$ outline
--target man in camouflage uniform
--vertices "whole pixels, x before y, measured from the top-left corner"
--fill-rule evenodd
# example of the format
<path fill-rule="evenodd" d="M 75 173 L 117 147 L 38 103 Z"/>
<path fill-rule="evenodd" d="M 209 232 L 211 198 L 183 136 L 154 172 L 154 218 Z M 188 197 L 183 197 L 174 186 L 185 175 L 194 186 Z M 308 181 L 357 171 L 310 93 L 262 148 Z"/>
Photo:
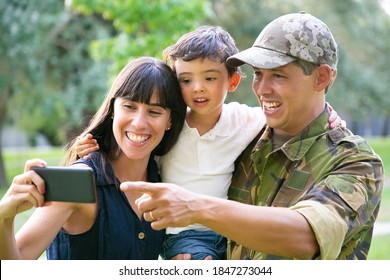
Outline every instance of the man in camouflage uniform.
<path fill-rule="evenodd" d="M 200 223 L 229 238 L 228 259 L 366 259 L 371 241 L 374 223 L 378 213 L 383 183 L 383 163 L 362 137 L 353 135 L 350 131 L 337 128 L 331 131 L 327 120 L 331 111 L 325 101 L 326 93 L 336 79 L 338 55 L 337 45 L 328 27 L 321 21 L 306 13 L 296 13 L 279 17 L 264 28 L 252 47 L 228 58 L 227 63 L 232 66 L 239 66 L 246 63 L 254 68 L 253 89 L 265 113 L 267 124 L 260 134 L 238 159 L 229 194 L 230 201 L 192 193 L 172 184 L 126 183 L 121 185 L 122 190 L 147 193 L 137 203 L 146 220 L 151 221 L 154 229 L 183 226 L 195 223 Z"/>
<path fill-rule="evenodd" d="M 261 133 L 260 138 L 254 146 L 247 149 L 238 164 L 230 190 L 230 199 L 261 206 L 286 207 L 301 214 L 309 223 L 318 244 L 318 254 L 312 256 L 323 259 L 366 259 L 372 237 L 373 227 L 378 211 L 383 182 L 383 168 L 380 158 L 374 153 L 365 140 L 347 130 L 338 129 L 330 130 L 328 123 L 329 109 L 324 104 L 325 94 L 335 79 L 338 56 L 337 45 L 328 27 L 318 19 L 306 13 L 284 15 L 269 24 L 261 33 L 252 47 L 228 59 L 227 63 L 231 66 L 239 66 L 246 63 L 254 67 L 255 76 L 253 88 L 263 106 L 268 126 Z M 319 96 L 313 99 L 294 93 L 301 110 L 298 115 L 291 109 L 285 116 L 290 124 L 285 124 L 279 107 L 288 106 L 287 101 L 272 91 L 278 86 L 287 84 L 283 79 L 292 79 L 288 71 L 285 78 L 281 67 L 293 63 L 310 75 L 316 75 L 315 71 L 322 71 L 314 81 L 314 89 L 310 94 Z M 278 259 L 282 257 L 254 250 L 244 249 L 231 241 L 229 251 L 238 258 L 263 259 Z M 306 118 L 307 126 L 300 130 L 300 123 L 301 118 Z M 316 107 L 325 109 L 318 115 L 314 113 Z M 267 75 L 282 75 L 283 77 L 271 77 Z M 330 85 L 317 87 L 324 82 Z M 327 70 L 329 78 L 325 78 Z"/>

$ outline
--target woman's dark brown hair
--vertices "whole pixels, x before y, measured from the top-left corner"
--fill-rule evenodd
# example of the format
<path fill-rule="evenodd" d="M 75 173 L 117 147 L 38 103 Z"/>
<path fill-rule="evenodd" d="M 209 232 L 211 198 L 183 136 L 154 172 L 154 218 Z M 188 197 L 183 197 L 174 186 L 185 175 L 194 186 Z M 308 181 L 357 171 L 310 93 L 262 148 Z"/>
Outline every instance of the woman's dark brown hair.
<path fill-rule="evenodd" d="M 121 71 L 116 78 L 111 88 L 101 106 L 91 120 L 89 124 L 81 134 L 80 137 L 90 132 L 98 142 L 100 150 L 104 154 L 106 158 L 116 157 L 120 151 L 113 134 L 112 126 L 112 122 L 113 105 L 116 98 L 123 97 L 133 101 L 149 104 L 154 93 L 158 94 L 159 103 L 162 107 L 170 110 L 171 114 L 171 128 L 165 132 L 163 139 L 153 152 L 153 155 L 161 156 L 167 153 L 177 141 L 185 119 L 186 107 L 182 97 L 181 90 L 174 72 L 167 64 L 160 60 L 150 57 L 140 57 L 129 62 Z M 70 144 L 63 164 L 68 165 L 77 160 L 78 158 L 75 148 L 76 137 Z"/>

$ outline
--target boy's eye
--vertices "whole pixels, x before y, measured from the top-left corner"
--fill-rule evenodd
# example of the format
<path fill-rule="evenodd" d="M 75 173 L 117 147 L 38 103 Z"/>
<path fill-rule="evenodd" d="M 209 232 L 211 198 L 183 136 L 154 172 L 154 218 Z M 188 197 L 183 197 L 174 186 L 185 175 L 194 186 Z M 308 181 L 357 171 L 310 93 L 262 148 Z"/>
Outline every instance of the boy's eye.
<path fill-rule="evenodd" d="M 214 77 L 207 77 L 206 80 L 209 81 L 213 81 L 217 79 Z"/>
<path fill-rule="evenodd" d="M 179 82 L 181 82 L 185 84 L 187 84 L 191 82 L 191 80 L 186 78 L 185 79 L 183 78 L 179 80 L 181 81 Z"/>

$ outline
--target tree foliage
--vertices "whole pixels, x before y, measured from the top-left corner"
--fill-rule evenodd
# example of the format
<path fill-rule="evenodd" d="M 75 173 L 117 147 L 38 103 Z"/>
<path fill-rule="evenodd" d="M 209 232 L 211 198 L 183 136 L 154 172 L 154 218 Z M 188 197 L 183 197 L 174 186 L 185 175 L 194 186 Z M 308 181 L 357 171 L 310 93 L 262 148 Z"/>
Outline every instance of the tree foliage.
<path fill-rule="evenodd" d="M 338 66 L 338 77 L 327 98 L 342 116 L 361 123 L 367 121 L 367 115 L 372 117 L 372 111 L 377 116 L 383 116 L 390 115 L 390 98 L 388 98 L 386 89 L 390 86 L 388 76 L 390 37 L 385 35 L 390 32 L 390 18 L 380 6 L 380 0 L 365 1 L 361 0 L 326 0 L 322 1 L 302 0 L 291 1 L 287 0 L 263 1 L 249 0 L 245 1 L 213 0 L 213 5 L 216 15 L 212 23 L 224 26 L 235 38 L 240 49 L 245 49 L 251 46 L 261 30 L 269 22 L 280 15 L 304 10 L 318 17 L 328 24 L 334 34 L 340 50 L 340 60 Z M 248 67 L 244 67 L 244 72 L 249 73 L 238 89 L 238 93 L 229 96 L 229 100 L 236 100 L 253 105 L 258 105 L 252 94 L 250 73 L 253 71 Z"/>
<path fill-rule="evenodd" d="M 8 121 L 18 125 L 33 138 L 38 133 L 44 134 L 52 145 L 63 145 L 82 128 L 100 104 L 107 90 L 109 79 L 108 73 L 115 75 L 130 58 L 142 55 L 160 56 L 163 48 L 175 41 L 179 36 L 200 24 L 209 11 L 206 1 L 154 1 L 147 3 L 143 1 L 107 1 L 9 0 L 0 0 L 0 29 L 3 33 L 0 37 L 0 94 L 1 99 L 0 132 L 7 116 Z M 6 183 L 0 145 L 0 186 Z M 66 4 L 72 3 L 72 10 Z"/>
<path fill-rule="evenodd" d="M 63 145 L 71 134 L 82 125 L 83 116 L 94 111 L 104 94 L 107 87 L 107 72 L 104 66 L 104 62 L 97 62 L 91 59 L 88 52 L 89 40 L 107 36 L 111 27 L 99 17 L 84 17 L 76 14 L 66 9 L 63 1 L 53 0 L 42 1 L 36 0 L 14 0 L 10 1 L 0 0 L 0 29 L 2 33 L 0 37 L 0 92 L 1 98 L 0 131 L 6 120 L 10 123 L 16 124 L 20 127 L 33 139 L 38 132 L 44 134 L 52 145 Z M 0 150 L 0 185 L 5 184 L 5 174 Z"/>
<path fill-rule="evenodd" d="M 115 0 L 111 1 L 99 0 L 73 0 L 72 7 L 86 15 L 97 13 L 101 14 L 106 19 L 112 21 L 113 25 L 117 31 L 117 35 L 106 40 L 95 41 L 92 45 L 92 50 L 93 56 L 97 59 L 103 59 L 112 58 L 114 61 L 112 70 L 113 74 L 118 72 L 127 62 L 131 58 L 145 55 L 157 57 L 161 57 L 162 50 L 175 41 L 183 34 L 190 31 L 204 22 L 206 17 L 212 15 L 207 1 L 201 0 L 156 0 L 146 2 L 142 0 Z"/>
<path fill-rule="evenodd" d="M 390 122 L 390 100 L 387 96 L 390 80 L 388 74 L 390 39 L 389 35 L 390 18 L 380 6 L 381 0 L 325 0 L 321 1 L 305 0 L 244 1 L 224 0 L 112 0 L 108 1 L 102 0 L 0 0 L 0 131 L 6 120 L 18 125 L 32 137 L 37 133 L 42 133 L 55 145 L 62 145 L 85 124 L 101 102 L 108 88 L 109 78 L 115 76 L 129 59 L 143 55 L 161 57 L 161 51 L 184 34 L 203 24 L 221 25 L 231 33 L 241 50 L 252 45 L 260 30 L 273 19 L 282 14 L 304 10 L 324 20 L 332 30 L 339 45 L 340 57 L 338 68 L 338 78 L 327 99 L 343 117 L 363 123 L 367 120 L 366 115 L 386 116 Z M 258 105 L 251 88 L 251 68 L 244 65 L 243 70 L 247 74 L 235 94 L 229 94 L 227 101 L 237 100 L 254 106 Z M 0 142 L 0 186 L 5 182 Z"/>
<path fill-rule="evenodd" d="M 29 109 L 28 105 L 32 102 L 29 95 L 32 85 L 39 89 L 42 83 L 40 83 L 44 76 L 44 68 L 40 62 L 45 53 L 44 26 L 54 23 L 54 18 L 48 17 L 43 21 L 40 19 L 41 15 L 40 11 L 44 11 L 44 3 L 37 1 L 10 1 L 0 0 L 0 28 L 1 32 L 0 41 L 0 90 L 1 100 L 0 129 L 4 124 L 7 116 L 7 112 L 11 111 L 11 113 L 24 112 Z M 0 185 L 5 184 L 5 175 L 1 152 L 2 145 L 0 145 Z M 10 110 L 10 99 L 23 96 L 21 104 L 16 104 L 15 108 L 23 108 L 23 110 Z M 51 10 L 54 5 L 50 5 Z"/>
<path fill-rule="evenodd" d="M 33 0 L 24 0 L 20 1 L 9 1 L 5 4 L 1 2 L 4 6 L 2 19 L 2 30 L 6 36 L 1 36 L 2 40 L 3 51 L 0 55 L 2 62 L 1 69 L 7 68 L 6 73 L 1 81 L 1 87 L 9 87 L 12 94 L 7 102 L 8 106 L 21 109 L 8 112 L 10 119 L 19 124 L 31 136 L 38 132 L 42 133 L 55 145 L 62 145 L 66 140 L 69 132 L 80 126 L 81 117 L 89 112 L 94 112 L 97 104 L 95 96 L 99 94 L 103 96 L 106 89 L 106 73 L 103 63 L 98 63 L 91 59 L 88 53 L 89 42 L 102 34 L 102 28 L 107 25 L 100 19 L 96 17 L 82 17 L 65 9 L 63 2 L 54 0 L 45 1 Z"/>

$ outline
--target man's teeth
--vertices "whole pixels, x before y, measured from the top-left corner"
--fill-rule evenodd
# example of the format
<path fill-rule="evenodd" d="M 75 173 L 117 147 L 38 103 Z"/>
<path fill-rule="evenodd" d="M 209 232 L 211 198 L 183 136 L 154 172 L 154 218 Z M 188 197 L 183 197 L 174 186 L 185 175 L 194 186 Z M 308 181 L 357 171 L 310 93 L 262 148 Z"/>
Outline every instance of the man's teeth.
<path fill-rule="evenodd" d="M 280 106 L 280 103 L 274 102 L 263 102 L 263 105 L 265 109 L 270 110 L 274 110 Z"/>
<path fill-rule="evenodd" d="M 149 138 L 146 136 L 136 135 L 132 133 L 127 133 L 127 135 L 128 139 L 129 139 L 134 142 L 139 143 L 146 141 Z"/>

